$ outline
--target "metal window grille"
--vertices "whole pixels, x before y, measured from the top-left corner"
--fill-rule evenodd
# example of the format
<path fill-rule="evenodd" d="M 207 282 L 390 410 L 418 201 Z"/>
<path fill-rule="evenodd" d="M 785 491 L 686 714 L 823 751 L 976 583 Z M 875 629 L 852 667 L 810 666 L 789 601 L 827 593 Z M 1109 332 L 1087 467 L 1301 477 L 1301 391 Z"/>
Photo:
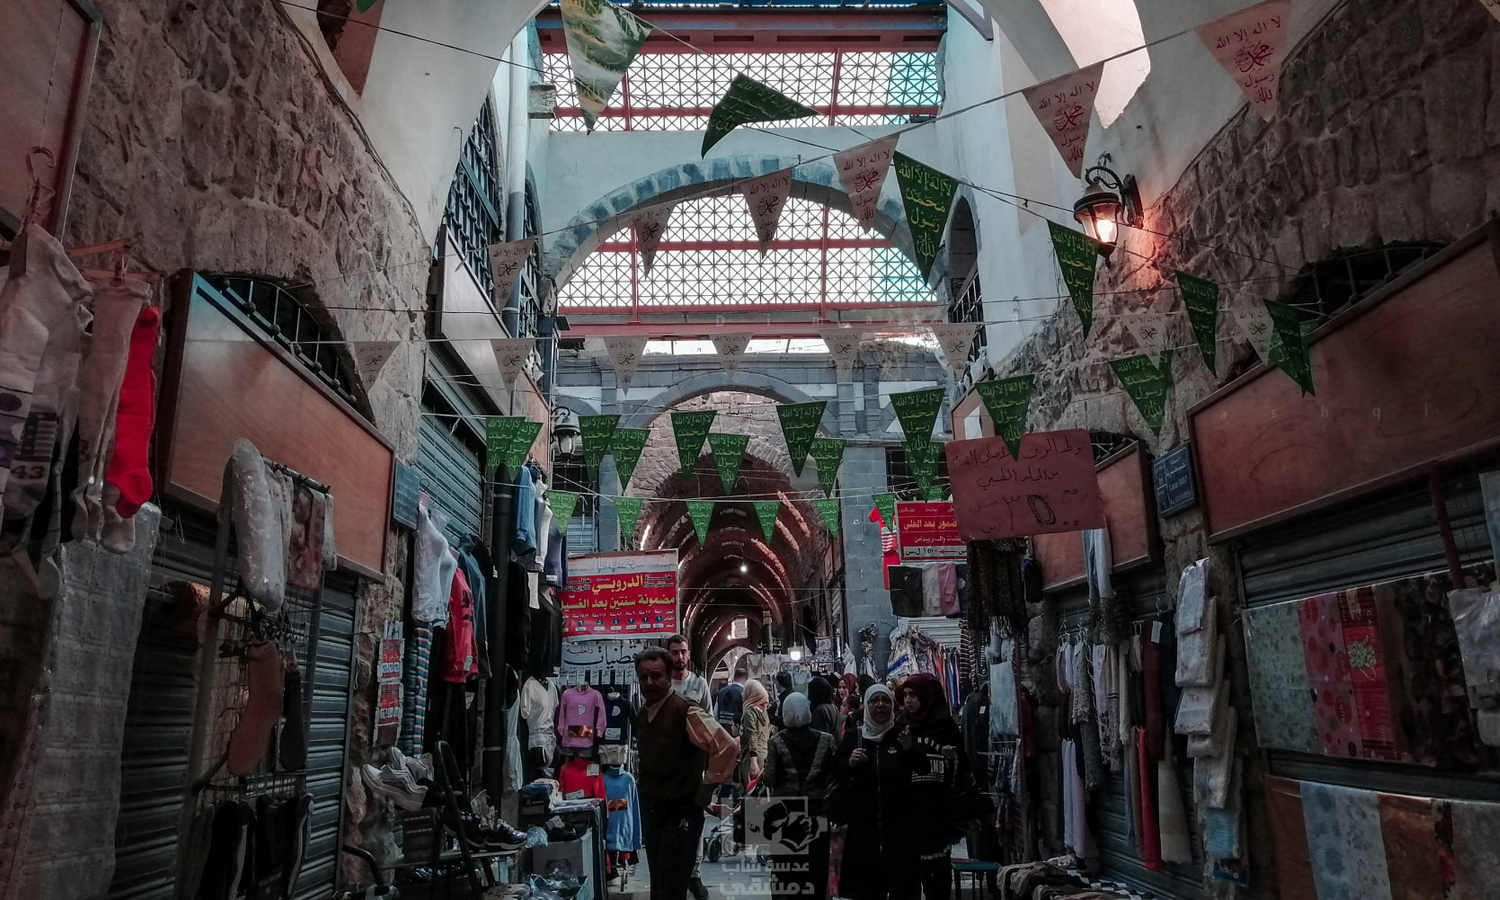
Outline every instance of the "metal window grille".
<path fill-rule="evenodd" d="M 744 73 L 819 111 L 820 115 L 797 120 L 758 124 L 754 127 L 861 126 L 900 124 L 937 113 L 943 98 L 935 51 L 826 51 L 734 53 L 650 52 L 650 48 L 638 55 L 595 127 L 601 131 L 660 131 L 704 129 L 713 108 L 737 73 Z M 557 106 L 551 129 L 559 131 L 585 131 L 567 53 L 555 52 L 545 54 L 546 77 L 557 87 Z"/>
<path fill-rule="evenodd" d="M 209 283 L 236 301 L 252 323 L 292 353 L 300 364 L 352 406 L 358 406 L 350 378 L 338 352 L 341 339 L 327 331 L 304 301 L 273 282 L 246 277 L 206 276 Z"/>
<path fill-rule="evenodd" d="M 483 105 L 477 120 L 462 149 L 460 159 L 445 207 L 444 220 L 459 247 L 465 262 L 485 294 L 491 293 L 493 284 L 488 257 L 488 246 L 504 239 L 503 218 L 504 199 L 497 146 L 498 139 L 493 104 L 487 100 Z"/>
<path fill-rule="evenodd" d="M 520 294 L 518 333 L 517 337 L 530 337 L 538 334 L 538 324 L 542 313 L 541 242 L 539 241 L 533 248 L 521 270 L 518 281 Z M 528 184 L 525 194 L 525 212 L 524 233 L 528 238 L 540 234 L 540 214 L 534 191 Z"/>
<path fill-rule="evenodd" d="M 956 323 L 966 322 L 980 324 L 984 323 L 984 313 L 981 282 L 976 271 L 954 294 L 954 298 L 949 307 L 949 321 Z M 984 353 L 987 342 L 987 330 L 981 327 L 976 330 L 976 336 L 968 358 L 971 363 L 979 358 Z"/>
<path fill-rule="evenodd" d="M 683 201 L 674 208 L 649 277 L 641 270 L 634 233 L 628 227 L 600 245 L 559 291 L 558 303 L 561 311 L 578 310 L 662 308 L 722 311 L 738 309 L 817 309 L 897 303 L 931 303 L 933 295 L 913 262 L 885 239 L 865 233 L 851 215 L 799 198 L 791 198 L 784 207 L 777 238 L 763 257 L 759 252 L 755 230 L 743 198 L 736 194 Z"/>
<path fill-rule="evenodd" d="M 918 501 L 924 499 L 912 470 L 904 447 L 886 447 L 888 491 L 895 494 L 898 500 L 907 501 Z M 949 481 L 948 467 L 945 454 L 938 452 L 935 474 L 932 481 L 933 485 L 947 485 Z"/>
<path fill-rule="evenodd" d="M 1327 318 L 1345 309 L 1438 252 L 1445 245 L 1434 243 L 1394 243 L 1378 248 L 1346 251 L 1312 265 L 1304 271 L 1291 294 L 1283 301 L 1300 309 L 1310 317 Z"/>

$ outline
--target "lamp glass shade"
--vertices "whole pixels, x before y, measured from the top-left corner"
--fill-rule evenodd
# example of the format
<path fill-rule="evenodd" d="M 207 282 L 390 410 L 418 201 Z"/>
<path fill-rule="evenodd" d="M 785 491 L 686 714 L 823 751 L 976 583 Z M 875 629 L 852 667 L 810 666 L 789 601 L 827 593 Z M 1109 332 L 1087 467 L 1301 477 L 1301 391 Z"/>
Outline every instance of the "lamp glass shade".
<path fill-rule="evenodd" d="M 1092 186 L 1075 205 L 1075 218 L 1084 228 L 1087 234 L 1101 245 L 1101 250 L 1106 256 L 1113 249 L 1118 239 L 1118 227 L 1123 211 L 1123 205 L 1117 193 L 1098 186 Z"/>

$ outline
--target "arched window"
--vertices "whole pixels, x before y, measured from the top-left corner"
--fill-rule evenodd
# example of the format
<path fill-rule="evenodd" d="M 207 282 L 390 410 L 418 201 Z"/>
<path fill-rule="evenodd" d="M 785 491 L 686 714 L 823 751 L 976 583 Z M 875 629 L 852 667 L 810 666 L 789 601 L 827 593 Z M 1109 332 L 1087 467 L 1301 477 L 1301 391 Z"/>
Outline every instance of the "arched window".
<path fill-rule="evenodd" d="M 362 409 L 352 385 L 351 374 L 345 367 L 340 349 L 345 342 L 311 310 L 309 303 L 274 282 L 242 276 L 205 276 L 208 281 L 227 296 L 237 301 L 249 320 L 274 340 L 290 351 L 301 365 L 356 409 Z"/>
<path fill-rule="evenodd" d="M 498 134 L 496 128 L 493 102 L 486 100 L 463 148 L 444 211 L 444 222 L 461 251 L 471 273 L 487 296 L 492 292 L 492 280 L 488 255 L 488 246 L 504 239 L 503 217 L 504 197 L 497 146 Z"/>

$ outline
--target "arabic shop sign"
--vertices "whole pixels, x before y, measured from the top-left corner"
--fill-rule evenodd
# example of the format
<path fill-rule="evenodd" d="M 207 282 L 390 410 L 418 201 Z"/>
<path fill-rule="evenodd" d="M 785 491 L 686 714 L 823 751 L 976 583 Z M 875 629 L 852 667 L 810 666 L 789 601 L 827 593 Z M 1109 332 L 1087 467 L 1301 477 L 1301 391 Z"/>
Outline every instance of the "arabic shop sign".
<path fill-rule="evenodd" d="M 667 636 L 678 632 L 677 589 L 677 551 L 594 554 L 570 558 L 567 581 L 561 593 L 565 636 L 594 638 Z"/>

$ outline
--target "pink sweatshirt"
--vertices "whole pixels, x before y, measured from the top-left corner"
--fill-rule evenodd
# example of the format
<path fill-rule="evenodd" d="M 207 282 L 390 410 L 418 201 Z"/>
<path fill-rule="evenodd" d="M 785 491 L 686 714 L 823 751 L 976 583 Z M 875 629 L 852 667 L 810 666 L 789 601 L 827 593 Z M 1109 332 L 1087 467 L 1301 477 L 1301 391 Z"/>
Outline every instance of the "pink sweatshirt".
<path fill-rule="evenodd" d="M 577 687 L 570 688 L 559 695 L 556 723 L 556 731 L 563 747 L 592 747 L 606 724 L 606 708 L 604 700 L 597 690 L 585 686 L 581 692 Z"/>

